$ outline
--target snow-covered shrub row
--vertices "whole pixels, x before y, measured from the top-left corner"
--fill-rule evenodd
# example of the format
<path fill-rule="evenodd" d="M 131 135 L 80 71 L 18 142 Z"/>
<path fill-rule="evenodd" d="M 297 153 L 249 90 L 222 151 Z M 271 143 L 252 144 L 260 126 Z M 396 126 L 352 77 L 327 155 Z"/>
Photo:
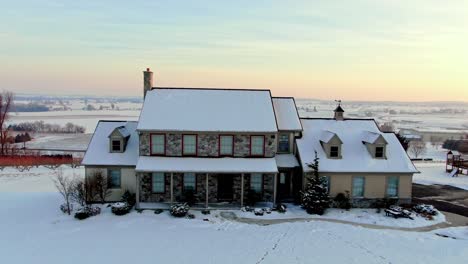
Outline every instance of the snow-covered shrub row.
<path fill-rule="evenodd" d="M 74 217 L 77 219 L 82 220 L 87 218 L 91 216 L 94 216 L 100 214 L 101 210 L 100 207 L 88 205 L 86 206 L 81 208 L 77 210 Z"/>
<path fill-rule="evenodd" d="M 130 212 L 132 206 L 126 202 L 118 202 L 113 204 L 112 203 L 111 209 L 112 213 L 116 215 L 124 215 Z"/>
<path fill-rule="evenodd" d="M 433 207 L 435 206 L 424 204 L 418 204 L 413 207 L 413 210 L 418 213 L 423 214 L 434 216 L 438 214 L 438 211 Z"/>
<path fill-rule="evenodd" d="M 176 217 L 182 217 L 186 216 L 189 210 L 189 207 L 187 203 L 179 203 L 181 204 L 176 204 L 171 206 L 170 211 L 171 215 L 175 216 Z"/>

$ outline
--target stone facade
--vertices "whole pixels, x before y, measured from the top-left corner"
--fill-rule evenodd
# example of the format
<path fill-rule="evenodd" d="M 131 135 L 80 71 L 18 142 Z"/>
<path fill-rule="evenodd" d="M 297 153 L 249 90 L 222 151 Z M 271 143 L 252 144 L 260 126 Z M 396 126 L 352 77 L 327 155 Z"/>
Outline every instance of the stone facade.
<path fill-rule="evenodd" d="M 151 173 L 140 173 L 140 202 L 170 202 L 170 173 L 165 173 L 165 193 L 153 193 L 152 190 Z M 272 202 L 273 198 L 274 174 L 264 174 L 263 179 L 263 191 L 261 201 Z M 198 203 L 205 203 L 206 199 L 206 174 L 196 174 L 196 183 L 195 198 Z M 208 182 L 209 196 L 208 203 L 215 203 L 219 202 L 218 197 L 218 177 L 223 177 L 223 174 L 209 174 Z M 173 182 L 174 188 L 173 192 L 174 198 L 174 202 L 184 202 L 183 187 L 183 173 L 173 173 Z M 241 174 L 233 174 L 233 192 L 232 203 L 236 203 L 240 204 L 241 196 Z M 248 193 L 250 188 L 250 174 L 244 174 L 244 202 L 246 202 Z"/>
<path fill-rule="evenodd" d="M 219 151 L 219 134 L 215 133 L 198 133 L 198 156 L 203 157 L 218 157 Z M 182 156 L 182 133 L 165 133 L 166 137 L 166 156 Z M 250 134 L 234 134 L 234 157 L 250 157 Z M 276 134 L 264 134 L 265 138 L 265 157 L 274 157 L 276 152 Z M 140 143 L 139 150 L 141 156 L 150 156 L 150 133 L 144 132 L 139 135 Z"/>

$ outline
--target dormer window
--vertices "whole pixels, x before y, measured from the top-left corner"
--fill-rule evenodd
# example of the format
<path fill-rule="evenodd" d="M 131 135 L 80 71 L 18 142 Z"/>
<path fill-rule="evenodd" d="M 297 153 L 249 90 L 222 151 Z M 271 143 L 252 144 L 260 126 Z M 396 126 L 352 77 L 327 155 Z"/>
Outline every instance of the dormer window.
<path fill-rule="evenodd" d="M 375 149 L 375 158 L 384 158 L 384 147 L 382 146 L 377 146 Z"/>
<path fill-rule="evenodd" d="M 339 147 L 337 146 L 331 146 L 330 149 L 330 157 L 333 158 L 338 158 L 339 156 Z"/>
<path fill-rule="evenodd" d="M 121 152 L 121 140 L 115 139 L 113 139 L 111 145 L 112 143 L 112 152 Z"/>

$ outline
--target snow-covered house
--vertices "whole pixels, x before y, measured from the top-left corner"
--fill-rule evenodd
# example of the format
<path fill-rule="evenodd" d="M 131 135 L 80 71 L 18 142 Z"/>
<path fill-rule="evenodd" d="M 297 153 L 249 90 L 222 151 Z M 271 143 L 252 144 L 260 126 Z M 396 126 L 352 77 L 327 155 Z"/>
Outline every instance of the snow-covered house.
<path fill-rule="evenodd" d="M 181 201 L 193 194 L 198 203 L 205 206 L 222 203 L 242 205 L 255 193 L 261 201 L 274 203 L 281 200 L 290 200 L 301 188 L 300 164 L 296 158 L 295 139 L 301 135 L 302 128 L 293 98 L 274 98 L 268 90 L 174 88 L 153 87 L 152 72 L 148 70 L 144 72 L 144 103 L 138 122 L 112 121 L 103 121 L 99 122 L 82 163 L 86 166 L 86 177 L 92 177 L 98 172 L 107 177 L 112 193 L 108 198 L 109 201 L 119 200 L 125 189 L 136 193 L 139 208 L 156 204 Z"/>
<path fill-rule="evenodd" d="M 413 174 L 418 172 L 398 140 L 394 133 L 382 133 L 373 119 L 344 119 L 342 107 L 338 105 L 334 118 L 301 118 L 303 129 L 303 136 L 297 140 L 298 155 L 305 178 L 312 169 L 307 165 L 313 162 L 316 152 L 319 159 L 319 175 L 327 177 L 329 193 L 333 197 L 339 193 L 349 194 L 354 206 L 370 207 L 377 199 L 388 198 L 394 198 L 404 203 L 411 201 L 412 181 Z"/>

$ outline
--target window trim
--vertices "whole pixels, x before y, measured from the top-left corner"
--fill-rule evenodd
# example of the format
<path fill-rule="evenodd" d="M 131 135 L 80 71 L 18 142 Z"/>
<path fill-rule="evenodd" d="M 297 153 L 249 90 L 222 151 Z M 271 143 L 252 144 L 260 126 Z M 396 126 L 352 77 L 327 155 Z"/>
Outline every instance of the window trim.
<path fill-rule="evenodd" d="M 386 177 L 386 181 L 385 196 L 388 198 L 399 198 L 400 184 L 400 177 L 397 175 L 393 176 L 388 176 Z M 397 180 L 396 192 L 396 196 L 390 196 L 388 192 L 389 183 L 389 179 L 393 177 L 395 177 Z"/>
<path fill-rule="evenodd" d="M 113 190 L 117 190 L 122 188 L 122 172 L 121 168 L 108 168 L 107 171 L 107 184 L 109 189 Z M 112 183 L 111 176 L 111 171 L 119 171 L 119 185 L 114 187 L 111 186 L 111 181 Z"/>
<path fill-rule="evenodd" d="M 264 192 L 264 174 L 262 173 L 252 173 L 250 174 L 249 185 L 249 190 L 253 190 L 252 187 L 252 179 L 254 174 L 260 175 L 261 181 L 261 185 L 260 192 L 257 193 L 260 194 L 263 196 Z"/>
<path fill-rule="evenodd" d="M 182 174 L 182 190 L 183 192 L 187 191 L 185 185 L 185 175 L 188 173 L 192 173 L 194 176 L 194 186 L 195 184 L 193 191 L 195 193 L 197 193 L 197 174 L 193 172 L 187 172 Z"/>
<path fill-rule="evenodd" d="M 166 156 L 166 144 L 167 146 L 166 134 L 162 133 L 150 133 L 150 155 L 153 156 Z M 164 149 L 163 153 L 153 153 L 152 142 L 152 136 L 154 135 L 160 135 L 164 136 Z"/>
<path fill-rule="evenodd" d="M 154 194 L 165 194 L 166 192 L 166 176 L 164 172 L 152 172 L 150 177 L 151 181 L 151 193 Z M 154 173 L 161 173 L 163 176 L 163 191 L 161 192 L 155 192 L 153 186 L 153 179 Z"/>
<path fill-rule="evenodd" d="M 182 151 L 182 156 L 198 156 L 198 135 L 196 134 L 182 134 L 182 139 L 181 137 L 182 143 L 181 141 Z M 184 136 L 195 136 L 195 153 L 192 153 L 186 154 L 184 150 Z"/>
<path fill-rule="evenodd" d="M 111 152 L 117 153 L 122 152 L 123 152 L 122 139 L 118 138 L 112 138 L 110 139 L 111 143 Z M 116 141 L 120 142 L 119 143 L 119 150 L 114 150 L 113 147 L 113 143 Z"/>
<path fill-rule="evenodd" d="M 280 133 L 279 132 L 278 137 L 277 152 L 280 153 L 291 153 L 291 135 L 288 133 Z M 280 140 L 282 135 L 286 135 L 288 139 L 288 150 L 286 151 L 281 151 L 280 148 Z"/>
<path fill-rule="evenodd" d="M 234 156 L 235 144 L 234 140 L 235 136 L 231 134 L 222 134 L 218 135 L 218 156 L 223 157 L 232 157 Z M 232 139 L 232 152 L 229 156 L 229 154 L 222 154 L 221 151 L 221 137 L 231 137 Z"/>
<path fill-rule="evenodd" d="M 329 154 L 330 158 L 340 158 L 340 146 L 336 145 L 330 145 L 330 150 Z M 332 155 L 332 148 L 333 148 L 336 147 L 337 149 L 337 155 L 335 156 Z"/>
<path fill-rule="evenodd" d="M 352 179 L 352 190 L 351 194 L 352 198 L 365 198 L 366 182 L 366 177 L 364 176 L 353 176 Z M 354 179 L 357 178 L 363 178 L 362 195 L 363 196 L 355 196 L 354 193 Z"/>
<path fill-rule="evenodd" d="M 266 139 L 265 135 L 250 135 L 250 142 L 249 146 L 250 152 L 250 156 L 255 157 L 265 157 L 265 149 L 266 145 L 265 143 Z M 263 139 L 263 145 L 262 154 L 252 154 L 252 137 L 262 137 Z"/>

